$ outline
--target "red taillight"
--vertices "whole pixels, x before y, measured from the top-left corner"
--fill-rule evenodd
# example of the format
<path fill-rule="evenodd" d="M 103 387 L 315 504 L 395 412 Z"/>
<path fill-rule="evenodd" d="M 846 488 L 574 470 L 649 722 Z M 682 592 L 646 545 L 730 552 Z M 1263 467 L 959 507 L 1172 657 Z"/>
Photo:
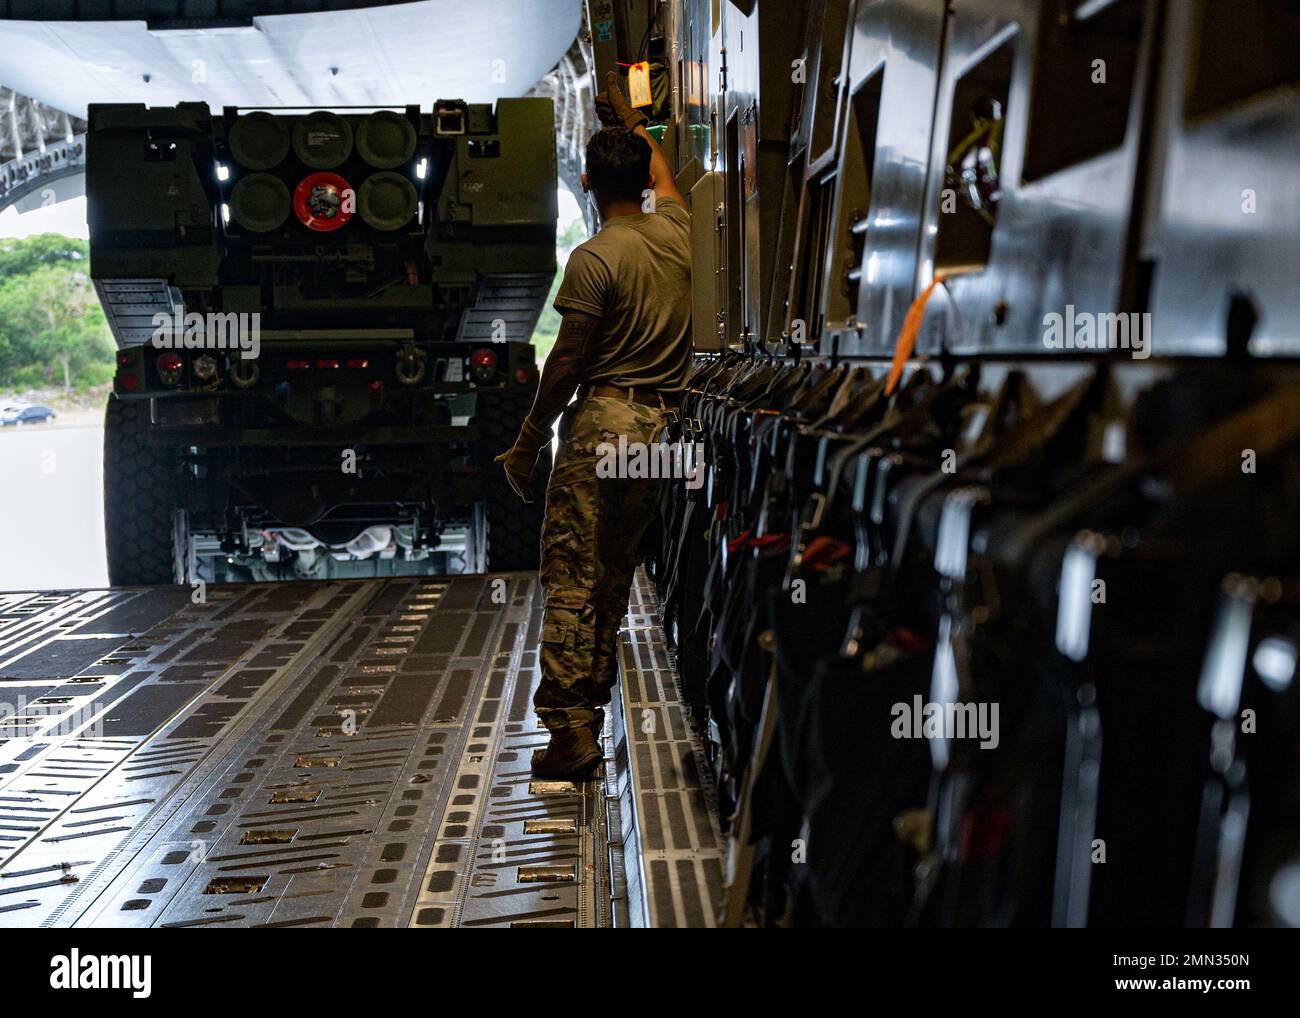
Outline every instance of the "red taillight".
<path fill-rule="evenodd" d="M 533 378 L 533 369 L 525 367 L 517 368 L 514 376 L 517 383 L 522 384 L 527 384 L 531 382 Z"/>
<path fill-rule="evenodd" d="M 132 355 L 126 350 L 117 352 L 116 361 L 119 366 L 129 366 L 132 360 Z"/>
<path fill-rule="evenodd" d="M 349 369 L 367 369 L 369 365 L 368 359 L 348 359 L 345 366 Z"/>
<path fill-rule="evenodd" d="M 368 387 L 370 392 L 377 395 L 382 394 L 384 389 L 383 382 L 379 380 L 374 380 L 370 382 Z"/>
<path fill-rule="evenodd" d="M 340 365 L 339 361 L 335 359 L 318 359 L 315 366 L 319 369 L 338 369 Z"/>
<path fill-rule="evenodd" d="M 471 356 L 470 360 L 472 366 L 479 368 L 492 368 L 496 366 L 497 362 L 497 356 L 495 352 L 489 349 L 484 348 L 475 351 Z"/>
<path fill-rule="evenodd" d="M 306 360 L 288 360 L 286 363 L 287 368 L 291 370 L 306 370 L 310 368 L 310 361 Z"/>
<path fill-rule="evenodd" d="M 140 386 L 140 378 L 134 373 L 130 372 L 126 372 L 118 375 L 118 383 L 121 389 L 130 392 L 137 390 Z"/>
<path fill-rule="evenodd" d="M 173 386 L 178 384 L 181 378 L 184 360 L 177 354 L 169 351 L 159 355 L 154 362 L 160 380 L 164 385 Z"/>

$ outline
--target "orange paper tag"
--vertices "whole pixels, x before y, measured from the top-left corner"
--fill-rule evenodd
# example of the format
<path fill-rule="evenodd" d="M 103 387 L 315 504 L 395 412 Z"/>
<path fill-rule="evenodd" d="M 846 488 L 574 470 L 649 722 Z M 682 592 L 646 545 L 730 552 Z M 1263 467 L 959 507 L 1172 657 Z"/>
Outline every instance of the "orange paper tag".
<path fill-rule="evenodd" d="M 636 107 L 650 106 L 653 102 L 651 95 L 650 82 L 650 65 L 648 61 L 643 61 L 629 66 L 628 77 L 629 101 L 631 106 Z"/>

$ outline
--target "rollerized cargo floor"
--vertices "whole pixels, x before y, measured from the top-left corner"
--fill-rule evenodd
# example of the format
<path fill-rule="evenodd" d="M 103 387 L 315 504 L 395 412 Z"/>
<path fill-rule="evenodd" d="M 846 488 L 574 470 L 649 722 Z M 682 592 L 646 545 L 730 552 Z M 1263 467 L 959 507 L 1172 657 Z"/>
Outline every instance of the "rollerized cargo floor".
<path fill-rule="evenodd" d="M 623 639 L 624 688 L 604 734 L 607 762 L 595 779 L 579 783 L 537 781 L 529 774 L 530 753 L 546 741 L 531 712 L 541 600 L 535 576 L 507 575 L 209 587 L 198 604 L 186 588 L 0 595 L 0 926 L 317 927 L 594 927 L 632 925 L 712 925 L 717 914 L 722 854 L 699 750 L 681 711 L 651 600 L 640 580 Z"/>

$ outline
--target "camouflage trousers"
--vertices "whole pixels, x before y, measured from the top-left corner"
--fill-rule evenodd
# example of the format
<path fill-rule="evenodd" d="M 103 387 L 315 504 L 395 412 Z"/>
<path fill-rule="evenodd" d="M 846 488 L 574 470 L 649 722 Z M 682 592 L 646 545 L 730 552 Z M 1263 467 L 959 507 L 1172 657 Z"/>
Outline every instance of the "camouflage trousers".
<path fill-rule="evenodd" d="M 659 479 L 622 476 L 628 471 L 612 468 L 610 449 L 617 450 L 623 437 L 628 448 L 655 443 L 666 423 L 665 410 L 603 397 L 587 397 L 569 405 L 560 421 L 560 446 L 549 481 L 541 540 L 541 580 L 546 594 L 540 648 L 541 681 L 533 702 L 539 717 L 552 723 L 564 723 L 557 713 L 568 708 L 587 710 L 609 703 L 617 675 L 618 631 L 627 611 L 639 540 L 658 509 Z"/>

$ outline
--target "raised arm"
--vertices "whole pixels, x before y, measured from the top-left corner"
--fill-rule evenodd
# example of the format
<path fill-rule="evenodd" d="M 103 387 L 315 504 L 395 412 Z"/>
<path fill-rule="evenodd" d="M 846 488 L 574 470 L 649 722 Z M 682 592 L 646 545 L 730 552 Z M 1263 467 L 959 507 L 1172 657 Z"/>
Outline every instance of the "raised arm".
<path fill-rule="evenodd" d="M 686 203 L 675 183 L 675 176 L 662 149 L 654 138 L 642 124 L 633 131 L 646 140 L 651 148 L 651 160 L 650 169 L 653 181 L 653 189 L 657 198 L 669 198 L 685 208 Z"/>
<path fill-rule="evenodd" d="M 671 199 L 684 207 L 686 203 L 675 183 L 675 176 L 666 156 L 657 142 L 646 128 L 647 118 L 638 110 L 630 106 L 619 85 L 615 73 L 611 71 L 606 74 L 607 90 L 596 98 L 597 114 L 605 126 L 622 125 L 646 140 L 651 150 L 650 170 L 652 178 L 652 186 L 657 198 Z"/>

